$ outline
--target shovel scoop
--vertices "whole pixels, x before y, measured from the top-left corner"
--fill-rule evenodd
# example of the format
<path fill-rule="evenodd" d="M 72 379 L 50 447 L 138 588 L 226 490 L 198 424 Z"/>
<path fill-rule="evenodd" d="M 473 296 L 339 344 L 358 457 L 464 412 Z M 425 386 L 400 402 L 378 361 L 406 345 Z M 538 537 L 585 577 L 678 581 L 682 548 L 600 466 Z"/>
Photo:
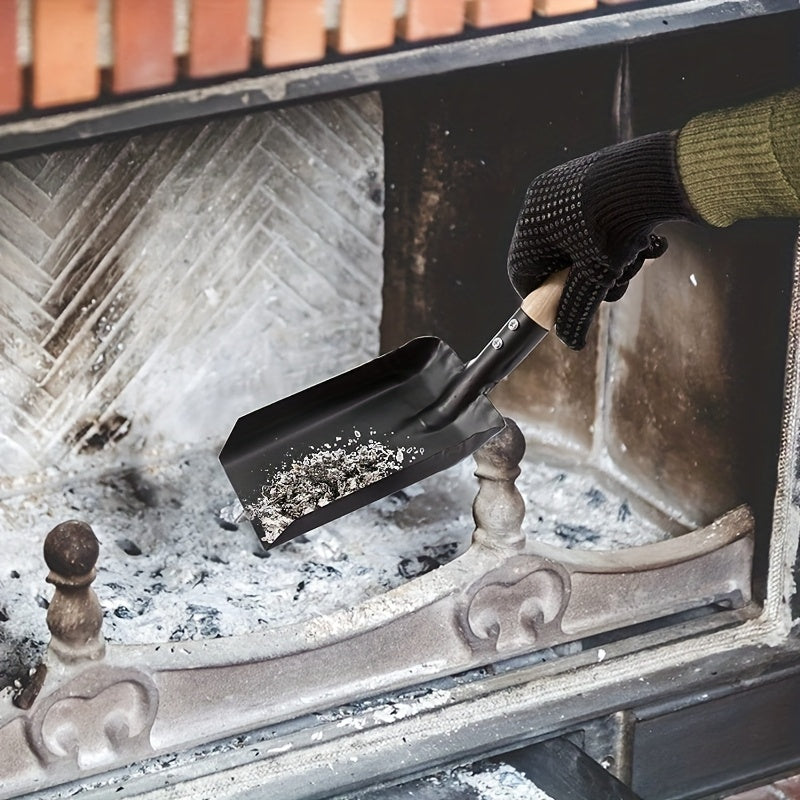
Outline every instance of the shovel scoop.
<path fill-rule="evenodd" d="M 553 324 L 566 273 L 556 274 L 525 298 L 521 306 L 476 357 L 466 365 L 444 341 L 432 336 L 420 337 L 381 357 L 239 418 L 220 454 L 220 461 L 265 549 L 271 548 L 450 467 L 475 451 L 504 428 L 504 420 L 485 394 L 513 370 L 544 337 Z"/>

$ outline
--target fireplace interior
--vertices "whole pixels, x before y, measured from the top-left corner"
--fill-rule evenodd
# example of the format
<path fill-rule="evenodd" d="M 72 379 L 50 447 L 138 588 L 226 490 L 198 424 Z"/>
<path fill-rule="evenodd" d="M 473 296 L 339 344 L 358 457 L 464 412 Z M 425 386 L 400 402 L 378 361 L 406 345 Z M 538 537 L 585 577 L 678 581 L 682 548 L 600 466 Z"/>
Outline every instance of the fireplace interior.
<path fill-rule="evenodd" d="M 504 276 L 506 251 L 528 180 L 555 164 L 631 136 L 676 128 L 711 103 L 722 107 L 790 86 L 797 80 L 797 29 L 773 20 L 692 31 L 674 39 L 561 54 L 386 88 L 383 93 L 387 176 L 385 274 L 381 345 L 387 349 L 428 331 L 440 336 L 467 358 L 477 353 L 516 299 Z M 631 295 L 605 311 L 586 349 L 575 356 L 549 340 L 495 391 L 495 399 L 515 417 L 531 423 L 531 447 L 542 448 L 622 482 L 664 515 L 669 530 L 697 528 L 744 501 L 760 519 L 756 561 L 763 572 L 771 533 L 792 275 L 788 266 L 792 261 L 797 226 L 791 221 L 758 221 L 725 230 L 700 229 L 680 222 L 662 228 L 672 248 L 631 287 Z M 732 52 L 742 54 L 741 68 L 729 69 Z M 757 321 L 758 333 L 738 322 L 747 317 Z"/>
<path fill-rule="evenodd" d="M 0 118 L 0 456 L 5 466 L 0 481 L 0 797 L 258 797 L 447 798 L 562 797 L 555 773 L 595 775 L 582 797 L 711 800 L 800 771 L 800 730 L 792 712 L 800 687 L 794 582 L 797 541 L 797 220 L 754 221 L 714 230 L 679 224 L 662 227 L 671 247 L 636 279 L 621 302 L 602 308 L 586 349 L 574 354 L 551 336 L 491 394 L 508 427 L 471 459 L 269 552 L 262 550 L 216 458 L 236 418 L 428 333 L 442 337 L 466 361 L 479 351 L 519 303 L 506 279 L 504 258 L 527 182 L 550 166 L 616 141 L 678 126 L 694 114 L 796 85 L 800 76 L 800 11 L 775 3 L 642 3 L 417 46 L 398 44 L 347 73 L 348 87 L 330 83 L 348 63 L 341 53 L 318 68 L 297 68 L 302 95 L 228 109 L 228 99 L 292 71 L 254 75 L 216 87 L 173 87 L 175 93 L 197 91 L 198 110 L 158 118 L 159 105 L 119 111 L 112 102 Z"/>

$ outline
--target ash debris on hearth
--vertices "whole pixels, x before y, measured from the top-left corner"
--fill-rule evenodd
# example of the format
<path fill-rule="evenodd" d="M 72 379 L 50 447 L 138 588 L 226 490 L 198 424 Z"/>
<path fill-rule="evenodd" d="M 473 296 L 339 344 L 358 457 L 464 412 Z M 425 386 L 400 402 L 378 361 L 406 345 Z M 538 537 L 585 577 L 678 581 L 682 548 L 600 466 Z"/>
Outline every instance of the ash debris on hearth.
<path fill-rule="evenodd" d="M 557 547 L 593 550 L 614 550 L 648 543 L 668 537 L 667 530 L 676 526 L 651 509 L 647 509 L 624 489 L 606 478 L 602 481 L 592 472 L 575 469 L 556 469 L 542 465 L 532 468 L 524 468 L 516 483 L 526 501 L 526 516 L 523 523 L 523 532 L 535 539 Z"/>
<path fill-rule="evenodd" d="M 234 636 L 305 621 L 347 607 L 402 584 L 406 579 L 397 566 L 421 553 L 435 552 L 440 561 L 456 541 L 460 552 L 467 548 L 471 532 L 470 504 L 476 487 L 468 473 L 446 474 L 355 512 L 282 547 L 264 552 L 249 524 L 235 524 L 241 509 L 214 452 L 197 452 L 173 463 L 108 474 L 101 479 L 76 477 L 68 486 L 6 498 L 0 509 L 4 537 L 0 545 L 0 605 L 9 619 L 0 622 L 0 685 L 26 677 L 28 669 L 39 661 L 49 637 L 45 621 L 46 603 L 52 592 L 46 583 L 40 538 L 59 521 L 76 518 L 90 521 L 101 544 L 94 587 L 104 611 L 103 633 L 111 643 L 135 644 Z"/>
<path fill-rule="evenodd" d="M 594 529 L 585 525 L 573 525 L 565 523 L 557 523 L 554 529 L 555 535 L 563 539 L 566 544 L 573 546 L 597 542 L 601 537 L 601 533 Z"/>
<path fill-rule="evenodd" d="M 187 605 L 188 618 L 168 635 L 170 641 L 178 641 L 214 638 L 221 636 L 220 615 L 219 609 L 206 605 L 199 605 L 191 603 Z"/>
<path fill-rule="evenodd" d="M 6 627 L 4 623 L 0 627 L 0 690 L 8 686 L 18 689 L 25 684 L 29 677 L 32 669 L 42 661 L 46 648 L 46 642 L 36 637 L 14 635 L 7 632 Z M 7 617 L 2 623 L 10 622 Z"/>
<path fill-rule="evenodd" d="M 5 532 L 0 547 L 0 607 L 7 619 L 0 618 L 0 684 L 27 677 L 27 670 L 38 662 L 49 637 L 44 617 L 50 594 L 41 553 L 41 539 L 56 523 L 75 518 L 91 522 L 101 546 L 94 586 L 104 611 L 103 633 L 109 641 L 130 644 L 248 634 L 317 618 L 383 593 L 444 564 L 468 548 L 474 527 L 471 510 L 477 487 L 471 459 L 325 525 L 278 548 L 264 551 L 249 524 L 236 524 L 241 510 L 214 452 L 196 452 L 172 463 L 119 472 L 100 479 L 79 475 L 62 487 L 8 496 L 0 507 L 0 524 Z M 669 529 L 624 488 L 590 474 L 528 458 L 516 483 L 528 509 L 522 528 L 529 537 L 559 547 L 616 550 L 668 538 Z"/>
<path fill-rule="evenodd" d="M 398 570 L 401 576 L 408 579 L 420 576 L 437 568 L 453 559 L 459 550 L 459 543 L 454 541 L 435 546 L 425 546 L 422 553 L 403 559 L 398 566 Z"/>

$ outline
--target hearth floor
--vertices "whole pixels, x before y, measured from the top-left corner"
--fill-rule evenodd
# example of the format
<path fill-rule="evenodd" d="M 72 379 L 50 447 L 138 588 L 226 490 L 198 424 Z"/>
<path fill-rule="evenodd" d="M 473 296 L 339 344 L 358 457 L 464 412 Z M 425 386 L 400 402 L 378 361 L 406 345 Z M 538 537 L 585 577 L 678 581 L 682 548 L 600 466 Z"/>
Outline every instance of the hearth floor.
<path fill-rule="evenodd" d="M 303 621 L 381 594 L 457 556 L 468 547 L 473 529 L 471 507 L 477 488 L 472 459 L 265 554 L 248 522 L 237 522 L 235 496 L 213 452 L 192 452 L 169 464 L 132 468 L 88 480 L 79 477 L 54 488 L 4 497 L 0 503 L 0 564 L 0 688 L 20 678 L 39 660 L 48 636 L 44 617 L 51 592 L 42 555 L 43 538 L 55 524 L 75 518 L 91 524 L 101 544 L 97 578 L 93 584 L 104 610 L 104 635 L 112 642 L 134 644 L 239 635 Z M 657 541 L 669 536 L 662 522 L 633 494 L 590 475 L 525 457 L 517 484 L 529 509 L 523 526 L 528 534 L 555 546 L 589 549 L 614 549 Z"/>

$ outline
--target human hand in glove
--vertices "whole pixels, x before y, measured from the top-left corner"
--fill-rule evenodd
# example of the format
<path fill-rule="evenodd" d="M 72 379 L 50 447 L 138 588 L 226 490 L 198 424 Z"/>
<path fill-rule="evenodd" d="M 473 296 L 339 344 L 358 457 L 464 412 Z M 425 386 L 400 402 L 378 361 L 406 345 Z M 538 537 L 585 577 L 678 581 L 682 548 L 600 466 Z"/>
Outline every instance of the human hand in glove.
<path fill-rule="evenodd" d="M 663 221 L 679 219 L 701 221 L 690 205 L 680 180 L 676 160 L 676 133 L 666 132 L 642 137 L 606 148 L 555 167 L 536 178 L 529 186 L 517 221 L 508 259 L 508 274 L 514 288 L 523 297 L 539 286 L 551 273 L 570 268 L 557 310 L 555 328 L 557 335 L 572 349 L 582 349 L 593 317 L 600 303 L 619 299 L 645 259 L 658 257 L 666 250 L 666 240 L 652 234 L 654 227 Z"/>

